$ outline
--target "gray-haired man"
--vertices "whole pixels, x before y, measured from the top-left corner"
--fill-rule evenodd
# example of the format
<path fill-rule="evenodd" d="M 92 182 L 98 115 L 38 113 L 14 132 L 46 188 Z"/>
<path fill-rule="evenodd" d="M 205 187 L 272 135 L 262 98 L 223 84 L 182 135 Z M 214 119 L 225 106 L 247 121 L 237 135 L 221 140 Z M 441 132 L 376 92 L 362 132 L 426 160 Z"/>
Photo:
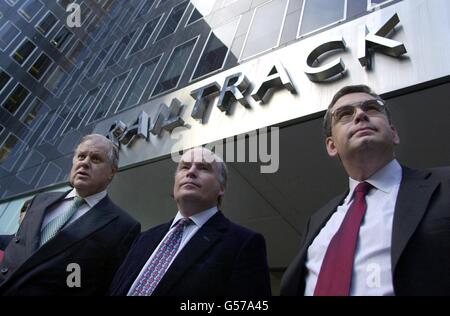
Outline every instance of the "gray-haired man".
<path fill-rule="evenodd" d="M 76 149 L 69 179 L 74 189 L 66 192 L 52 192 L 40 194 L 35 196 L 17 233 L 5 252 L 5 257 L 0 269 L 0 295 L 104 295 L 116 270 L 121 263 L 134 239 L 140 231 L 140 224 L 112 202 L 105 191 L 118 169 L 118 150 L 111 141 L 101 135 L 92 134 L 84 137 Z"/>

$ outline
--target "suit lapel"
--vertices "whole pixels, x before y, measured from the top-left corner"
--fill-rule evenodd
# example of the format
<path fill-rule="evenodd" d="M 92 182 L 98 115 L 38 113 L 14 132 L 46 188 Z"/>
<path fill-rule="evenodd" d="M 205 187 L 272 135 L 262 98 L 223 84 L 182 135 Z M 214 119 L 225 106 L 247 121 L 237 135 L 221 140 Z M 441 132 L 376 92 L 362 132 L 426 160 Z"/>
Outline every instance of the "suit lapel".
<path fill-rule="evenodd" d="M 172 287 L 192 265 L 196 263 L 199 257 L 200 257 L 217 242 L 227 229 L 229 222 L 220 211 L 219 211 L 203 225 L 200 229 L 185 246 L 180 252 L 158 285 L 153 295 L 166 295 Z"/>
<path fill-rule="evenodd" d="M 115 212 L 111 211 L 112 206 L 109 198 L 107 196 L 85 214 L 60 232 L 53 238 L 36 251 L 33 254 L 21 267 L 20 269 L 26 269 L 44 262 L 49 258 L 65 250 L 77 242 L 87 237 L 94 232 L 107 224 L 118 216 Z"/>
<path fill-rule="evenodd" d="M 44 198 L 37 204 L 32 206 L 28 214 L 29 216 L 32 215 L 32 221 L 30 224 L 30 230 L 26 234 L 26 244 L 27 246 L 26 251 L 30 257 L 39 247 L 41 227 L 46 213 L 48 209 L 56 203 L 64 198 L 70 191 L 65 192 L 51 193 L 46 194 Z M 33 211 L 33 215 L 29 214 Z"/>
<path fill-rule="evenodd" d="M 302 247 L 299 253 L 295 258 L 291 266 L 286 273 L 285 279 L 291 281 L 287 285 L 289 293 L 298 293 L 298 295 L 303 295 L 305 284 L 305 262 L 308 249 L 321 230 L 349 192 L 347 192 L 336 197 L 320 209 L 311 219 L 308 226 L 308 230 L 303 233 L 307 235 L 303 237 L 304 242 L 302 242 L 301 247 Z"/>
<path fill-rule="evenodd" d="M 431 197 L 440 182 L 429 178 L 430 172 L 415 170 L 403 167 L 403 174 L 395 208 L 393 224 L 391 254 L 392 270 L 394 274 L 399 259 L 409 240 L 417 228 L 425 213 Z"/>

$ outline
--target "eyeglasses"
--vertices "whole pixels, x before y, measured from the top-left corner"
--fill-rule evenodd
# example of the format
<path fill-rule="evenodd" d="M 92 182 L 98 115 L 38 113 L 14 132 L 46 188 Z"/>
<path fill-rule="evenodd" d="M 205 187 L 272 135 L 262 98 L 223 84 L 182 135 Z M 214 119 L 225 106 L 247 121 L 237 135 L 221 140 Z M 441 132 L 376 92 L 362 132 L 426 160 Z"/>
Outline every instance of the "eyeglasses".
<path fill-rule="evenodd" d="M 341 123 L 343 124 L 351 122 L 354 118 L 356 112 L 358 107 L 369 116 L 377 116 L 384 113 L 386 104 L 383 100 L 379 99 L 372 99 L 361 102 L 358 102 L 353 104 L 345 105 L 336 109 L 336 110 L 332 112 L 331 116 L 334 117 L 335 123 Z"/>

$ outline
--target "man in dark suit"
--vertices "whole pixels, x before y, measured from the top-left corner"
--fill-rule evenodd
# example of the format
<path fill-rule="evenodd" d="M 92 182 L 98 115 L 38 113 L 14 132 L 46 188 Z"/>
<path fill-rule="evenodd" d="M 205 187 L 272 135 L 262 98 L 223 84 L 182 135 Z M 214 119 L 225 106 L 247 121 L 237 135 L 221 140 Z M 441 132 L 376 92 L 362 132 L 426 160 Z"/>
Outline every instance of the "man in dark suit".
<path fill-rule="evenodd" d="M 324 126 L 328 155 L 338 157 L 349 177 L 349 187 L 347 192 L 333 199 L 310 218 L 305 228 L 300 251 L 283 276 L 281 295 L 450 295 L 450 168 L 446 167 L 432 171 L 412 170 L 399 164 L 394 155 L 394 148 L 400 141 L 384 101 L 367 86 L 346 86 L 335 95 L 324 117 Z"/>
<path fill-rule="evenodd" d="M 123 260 L 133 241 L 140 231 L 140 224 L 112 202 L 107 195 L 106 189 L 118 169 L 118 149 L 104 136 L 92 134 L 83 138 L 75 151 L 70 177 L 73 189 L 67 192 L 52 192 L 39 194 L 35 196 L 19 229 L 6 249 L 4 260 L 0 267 L 0 295 L 105 295 L 116 270 Z"/>
<path fill-rule="evenodd" d="M 266 296 L 271 294 L 265 243 L 263 236 L 238 225 L 226 218 L 218 208 L 225 193 L 227 171 L 225 163 L 208 149 L 196 148 L 186 152 L 181 158 L 176 172 L 173 193 L 179 211 L 173 220 L 142 233 L 137 239 L 116 275 L 111 287 L 111 295 L 147 296 L 151 295 L 158 296 Z"/>

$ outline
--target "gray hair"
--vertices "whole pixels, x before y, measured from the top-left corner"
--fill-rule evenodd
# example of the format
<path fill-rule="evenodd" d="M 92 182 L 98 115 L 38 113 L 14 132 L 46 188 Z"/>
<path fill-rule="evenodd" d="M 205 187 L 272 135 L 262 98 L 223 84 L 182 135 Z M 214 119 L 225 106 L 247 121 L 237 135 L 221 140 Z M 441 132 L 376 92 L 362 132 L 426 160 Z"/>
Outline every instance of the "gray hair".
<path fill-rule="evenodd" d="M 328 107 L 323 119 L 323 131 L 326 137 L 332 136 L 332 130 L 331 125 L 332 117 L 331 109 L 340 98 L 348 94 L 355 93 L 365 93 L 374 97 L 374 98 L 382 100 L 382 99 L 379 95 L 372 91 L 372 89 L 366 85 L 350 85 L 342 88 L 334 95 L 332 100 Z M 389 110 L 386 105 L 385 112 L 388 119 L 389 123 L 391 123 L 391 116 Z"/>
<path fill-rule="evenodd" d="M 88 134 L 82 138 L 77 147 L 83 143 L 90 140 L 102 140 L 109 148 L 108 152 L 107 153 L 108 161 L 110 165 L 118 169 L 119 159 L 119 148 L 110 140 L 104 136 L 99 134 Z"/>

